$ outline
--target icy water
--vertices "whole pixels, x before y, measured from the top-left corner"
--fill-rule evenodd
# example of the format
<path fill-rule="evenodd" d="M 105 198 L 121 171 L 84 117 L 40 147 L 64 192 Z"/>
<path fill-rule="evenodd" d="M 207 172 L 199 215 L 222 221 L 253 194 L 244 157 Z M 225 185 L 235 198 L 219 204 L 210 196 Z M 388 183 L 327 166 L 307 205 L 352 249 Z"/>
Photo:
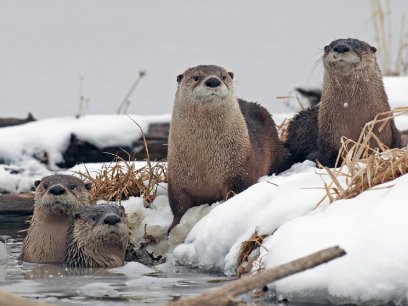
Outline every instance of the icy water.
<path fill-rule="evenodd" d="M 125 275 L 120 273 L 115 273 L 106 269 L 82 269 L 78 270 L 64 269 L 61 265 L 21 263 L 17 260 L 25 234 L 21 230 L 25 228 L 21 226 L 10 227 L 8 224 L 7 228 L 0 228 L 0 236 L 10 236 L 6 244 L 7 251 L 11 255 L 9 260 L 0 262 L 0 289 L 12 292 L 27 297 L 37 298 L 41 300 L 61 305 L 100 305 L 104 306 L 117 305 L 162 305 L 181 296 L 190 296 L 203 293 L 214 287 L 220 286 L 231 279 L 221 275 L 206 273 L 184 267 L 175 267 L 165 272 L 156 272 L 145 275 L 137 273 Z M 277 304 L 272 300 L 264 300 L 259 304 L 247 296 L 247 300 L 251 300 L 250 305 Z"/>

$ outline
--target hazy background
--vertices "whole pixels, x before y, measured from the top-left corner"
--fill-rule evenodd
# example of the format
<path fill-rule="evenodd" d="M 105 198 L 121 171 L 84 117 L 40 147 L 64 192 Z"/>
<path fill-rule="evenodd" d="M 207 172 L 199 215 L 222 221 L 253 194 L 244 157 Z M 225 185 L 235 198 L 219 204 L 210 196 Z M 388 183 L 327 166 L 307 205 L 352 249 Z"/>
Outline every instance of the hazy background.
<path fill-rule="evenodd" d="M 23 117 L 31 110 L 36 118 L 73 115 L 77 112 L 79 97 L 79 75 L 85 77 L 83 94 L 91 100 L 87 113 L 115 113 L 119 104 L 138 75 L 139 70 L 146 70 L 147 74 L 131 97 L 130 113 L 147 114 L 159 114 L 171 112 L 176 86 L 176 76 L 189 67 L 201 64 L 215 64 L 220 65 L 235 73 L 235 83 L 238 95 L 245 99 L 260 102 L 274 112 L 288 111 L 280 100 L 276 100 L 276 96 L 288 95 L 296 86 L 319 86 L 322 78 L 321 65 L 314 66 L 322 54 L 323 47 L 335 39 L 348 37 L 361 39 L 375 45 L 374 36 L 370 20 L 369 2 L 352 0 L 333 1 L 323 0 L 305 1 L 283 0 L 279 1 L 263 0 L 250 1 L 236 0 L 231 1 L 153 0 L 72 0 L 68 1 L 50 0 L 32 1 L 0 0 L 0 117 L 13 116 Z M 393 25 L 399 35 L 400 15 L 408 12 L 408 0 L 392 0 Z"/>

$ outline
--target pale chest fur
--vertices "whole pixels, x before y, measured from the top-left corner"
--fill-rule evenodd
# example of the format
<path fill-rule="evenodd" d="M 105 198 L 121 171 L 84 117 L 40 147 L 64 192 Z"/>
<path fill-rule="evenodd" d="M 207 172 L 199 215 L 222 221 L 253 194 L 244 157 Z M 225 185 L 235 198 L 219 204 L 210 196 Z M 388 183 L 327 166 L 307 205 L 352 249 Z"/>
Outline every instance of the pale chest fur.
<path fill-rule="evenodd" d="M 245 121 L 237 103 L 231 105 L 227 105 L 223 104 L 219 105 L 210 103 L 194 107 L 181 105 L 175 106 L 172 119 L 169 138 L 169 151 L 168 158 L 170 175 L 175 175 L 180 183 L 187 185 L 192 185 L 202 184 L 208 187 L 228 178 L 232 174 L 238 173 L 236 169 L 242 168 L 242 164 L 248 160 L 250 153 L 250 143 Z"/>
<path fill-rule="evenodd" d="M 319 114 L 319 133 L 324 134 L 328 133 L 334 136 L 327 140 L 335 141 L 335 147 L 339 145 L 341 136 L 357 140 L 365 124 L 373 119 L 379 113 L 390 110 L 382 83 L 378 78 L 364 79 L 359 80 L 353 79 L 349 81 L 343 79 L 338 81 L 333 76 L 330 82 L 326 80 L 323 90 L 323 94 Z"/>
<path fill-rule="evenodd" d="M 63 256 L 66 243 L 67 232 L 70 220 L 70 216 L 52 217 L 48 215 L 43 217 L 38 215 L 33 217 L 33 220 L 28 232 L 28 234 L 23 246 L 23 255 L 22 260 L 30 262 L 63 262 Z"/>

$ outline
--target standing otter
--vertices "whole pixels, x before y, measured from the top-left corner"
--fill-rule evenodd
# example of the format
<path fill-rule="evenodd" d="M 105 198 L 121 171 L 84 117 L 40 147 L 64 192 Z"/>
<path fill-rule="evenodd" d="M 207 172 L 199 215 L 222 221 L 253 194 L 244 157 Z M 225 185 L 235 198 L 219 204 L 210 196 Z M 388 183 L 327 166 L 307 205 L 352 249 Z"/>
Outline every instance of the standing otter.
<path fill-rule="evenodd" d="M 390 108 L 383 84 L 381 73 L 377 64 L 375 55 L 376 49 L 365 42 L 355 39 L 337 39 L 324 48 L 323 62 L 324 66 L 324 77 L 322 95 L 319 110 L 306 110 L 299 113 L 289 127 L 288 136 L 287 146 L 293 156 L 301 156 L 300 161 L 304 158 L 316 158 L 323 166 L 334 167 L 341 144 L 341 136 L 357 141 L 365 124 L 374 119 L 377 114 L 390 111 Z M 374 131 L 381 141 L 389 148 L 401 147 L 401 136 L 395 125 L 394 120 L 390 119 L 381 132 L 377 130 Z M 302 142 L 308 144 L 303 147 L 296 147 L 296 141 L 300 139 L 298 134 L 301 134 Z M 304 128 L 311 129 L 317 124 L 317 129 L 305 134 L 300 130 Z M 376 147 L 376 143 L 372 141 L 369 145 Z"/>
<path fill-rule="evenodd" d="M 126 223 L 127 221 L 125 211 L 123 207 L 115 204 L 100 204 L 84 208 L 75 214 L 68 231 L 67 240 L 63 263 L 71 267 L 118 267 L 124 265 L 125 257 L 125 252 L 128 244 L 129 236 L 129 229 Z"/>
<path fill-rule="evenodd" d="M 287 150 L 279 140 L 277 130 L 274 122 L 267 110 L 258 104 L 238 100 L 235 95 L 233 85 L 233 74 L 220 67 L 211 65 L 201 65 L 187 70 L 177 77 L 178 87 L 175 99 L 170 127 L 168 151 L 168 189 L 170 205 L 174 216 L 173 222 L 168 231 L 176 225 L 187 210 L 191 207 L 224 199 L 233 193 L 239 193 L 255 183 L 262 176 L 283 171 L 289 167 Z"/>
<path fill-rule="evenodd" d="M 24 241 L 21 254 L 19 259 L 29 262 L 42 263 L 62 263 L 67 232 L 72 214 L 85 206 L 93 204 L 92 198 L 90 193 L 91 183 L 86 183 L 80 179 L 70 175 L 57 174 L 45 177 L 40 181 L 35 181 L 36 190 L 34 200 L 34 211 L 28 233 Z"/>

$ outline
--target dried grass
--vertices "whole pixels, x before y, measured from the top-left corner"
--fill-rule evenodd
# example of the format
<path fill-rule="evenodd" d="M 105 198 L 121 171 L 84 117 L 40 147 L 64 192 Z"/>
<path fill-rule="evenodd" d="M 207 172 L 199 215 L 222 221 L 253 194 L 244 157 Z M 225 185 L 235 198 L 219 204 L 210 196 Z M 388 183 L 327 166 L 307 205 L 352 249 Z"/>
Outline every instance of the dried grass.
<path fill-rule="evenodd" d="M 337 165 L 341 164 L 338 169 L 332 169 L 322 166 L 330 178 L 330 183 L 325 183 L 326 195 L 331 202 L 341 199 L 348 199 L 356 196 L 366 190 L 390 181 L 408 172 L 408 147 L 390 149 L 382 143 L 380 139 L 376 136 L 376 131 L 381 131 L 389 120 L 394 117 L 402 114 L 408 112 L 408 107 L 395 109 L 395 110 L 377 115 L 373 121 L 367 122 L 357 142 L 345 137 L 341 139 L 342 145 L 337 158 Z M 369 146 L 375 143 L 375 148 Z"/>
<path fill-rule="evenodd" d="M 142 196 L 146 207 L 155 200 L 157 193 L 157 189 L 160 183 L 167 182 L 167 165 L 165 161 L 151 162 L 148 147 L 144 132 L 137 122 L 130 118 L 141 130 L 147 157 L 146 161 L 147 165 L 137 170 L 131 156 L 127 151 L 128 158 L 127 161 L 117 155 L 114 155 L 114 161 L 108 165 L 103 165 L 94 178 L 86 168 L 86 173 L 76 172 L 81 178 L 92 182 L 92 187 L 91 191 L 92 195 L 95 200 L 115 201 L 116 203 L 121 204 L 121 201 L 127 199 L 132 196 Z"/>
<path fill-rule="evenodd" d="M 292 119 L 285 118 L 283 122 L 279 125 L 277 125 L 278 132 L 278 136 L 281 142 L 286 142 L 288 135 L 288 127 L 291 120 Z"/>
<path fill-rule="evenodd" d="M 252 264 L 255 260 L 256 259 L 250 260 L 250 256 L 253 251 L 261 247 L 264 247 L 262 246 L 263 240 L 268 236 L 264 235 L 259 235 L 258 233 L 258 229 L 256 229 L 254 233 L 250 238 L 250 239 L 243 242 L 242 242 L 239 255 L 238 257 L 237 268 L 236 272 L 238 277 L 242 276 L 241 275 L 250 271 L 252 267 Z"/>
<path fill-rule="evenodd" d="M 115 155 L 115 161 L 107 165 L 103 165 L 94 178 L 86 168 L 86 173 L 80 172 L 76 172 L 81 178 L 92 182 L 92 187 L 91 192 L 94 199 L 97 200 L 114 201 L 120 204 L 122 200 L 125 200 L 133 196 L 142 196 L 147 207 L 156 197 L 158 185 L 166 181 L 166 164 L 162 162 L 151 163 L 141 168 L 137 169 L 132 161 L 127 161 Z"/>

